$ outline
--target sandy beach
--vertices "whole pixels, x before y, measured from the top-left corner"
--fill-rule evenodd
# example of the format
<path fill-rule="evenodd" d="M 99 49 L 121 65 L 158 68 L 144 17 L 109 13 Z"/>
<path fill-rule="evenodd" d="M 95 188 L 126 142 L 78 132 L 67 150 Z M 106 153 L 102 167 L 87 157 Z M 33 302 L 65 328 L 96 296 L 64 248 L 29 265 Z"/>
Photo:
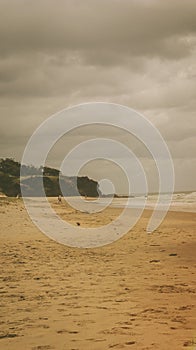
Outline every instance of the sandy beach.
<path fill-rule="evenodd" d="M 146 350 L 196 350 L 196 279 L 195 275 L 196 259 L 196 242 L 195 235 L 196 213 L 170 211 L 159 228 L 151 234 L 147 234 L 146 227 L 151 211 L 145 210 L 142 217 L 132 230 L 119 240 L 107 246 L 91 249 L 78 249 L 59 244 L 45 236 L 31 221 L 21 199 L 0 198 L 1 240 L 1 321 L 0 346 L 2 350 L 98 350 L 121 349 Z M 60 216 L 76 225 L 79 221 L 81 226 L 88 227 L 92 225 L 98 226 L 114 218 L 119 212 L 120 208 L 110 208 L 94 217 L 71 210 L 64 204 L 58 205 L 55 199 L 51 199 L 52 205 Z"/>

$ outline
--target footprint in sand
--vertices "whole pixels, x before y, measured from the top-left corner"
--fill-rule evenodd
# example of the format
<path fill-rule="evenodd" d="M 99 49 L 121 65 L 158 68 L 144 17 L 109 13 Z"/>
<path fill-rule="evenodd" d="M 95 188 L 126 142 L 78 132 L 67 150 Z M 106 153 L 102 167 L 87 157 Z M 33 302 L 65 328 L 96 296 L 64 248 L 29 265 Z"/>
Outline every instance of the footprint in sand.
<path fill-rule="evenodd" d="M 13 338 L 19 336 L 17 334 L 13 333 L 8 333 L 4 334 L 0 334 L 0 339 L 9 338 Z"/>
<path fill-rule="evenodd" d="M 38 345 L 40 346 L 36 346 L 31 349 L 34 350 L 47 350 L 54 349 L 54 347 L 52 347 L 49 345 Z"/>
<path fill-rule="evenodd" d="M 71 331 L 64 329 L 60 330 L 58 330 L 57 333 L 60 334 L 66 333 L 73 334 L 78 334 L 79 332 L 75 330 L 72 331 L 70 330 Z"/>
<path fill-rule="evenodd" d="M 186 347 L 191 347 L 195 345 L 196 345 L 196 341 L 192 340 L 190 341 L 188 341 L 184 342 L 183 346 Z M 196 348 L 196 347 L 194 348 L 192 349 L 195 350 Z"/>
<path fill-rule="evenodd" d="M 114 348 L 115 349 L 116 348 L 121 349 L 123 349 L 121 348 L 125 346 L 121 344 L 112 344 L 108 346 L 110 347 L 108 348 Z"/>

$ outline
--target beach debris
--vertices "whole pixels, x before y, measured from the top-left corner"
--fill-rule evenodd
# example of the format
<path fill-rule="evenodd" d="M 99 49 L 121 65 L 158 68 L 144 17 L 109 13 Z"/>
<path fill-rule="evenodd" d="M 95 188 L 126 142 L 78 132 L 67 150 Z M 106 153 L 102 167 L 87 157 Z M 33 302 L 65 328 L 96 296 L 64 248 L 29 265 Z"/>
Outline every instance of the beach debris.
<path fill-rule="evenodd" d="M 168 255 L 170 256 L 177 256 L 177 253 L 172 253 L 170 254 Z"/>

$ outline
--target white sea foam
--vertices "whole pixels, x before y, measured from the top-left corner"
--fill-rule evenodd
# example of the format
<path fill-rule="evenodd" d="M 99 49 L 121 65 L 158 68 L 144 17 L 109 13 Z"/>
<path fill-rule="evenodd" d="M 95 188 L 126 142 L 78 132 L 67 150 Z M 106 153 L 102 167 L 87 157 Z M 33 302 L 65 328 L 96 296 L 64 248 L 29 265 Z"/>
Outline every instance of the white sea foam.
<path fill-rule="evenodd" d="M 189 193 L 185 193 L 181 192 L 183 193 L 174 193 L 172 199 L 171 205 L 169 210 L 177 211 L 196 212 L 196 192 Z M 145 208 L 148 209 L 154 209 L 155 206 L 158 198 L 158 194 L 154 194 L 152 195 L 148 195 Z M 135 197 L 131 199 L 131 205 L 128 206 L 138 208 L 140 208 L 145 198 L 144 196 L 135 196 Z M 113 207 L 117 207 L 122 208 L 126 205 L 127 201 L 127 198 L 114 198 L 112 204 Z M 156 209 L 159 209 L 164 208 L 164 202 L 168 202 L 167 201 L 168 194 L 163 194 L 165 195 L 162 195 L 161 203 L 161 207 Z M 100 201 L 99 205 L 104 205 L 106 201 L 105 197 Z"/>

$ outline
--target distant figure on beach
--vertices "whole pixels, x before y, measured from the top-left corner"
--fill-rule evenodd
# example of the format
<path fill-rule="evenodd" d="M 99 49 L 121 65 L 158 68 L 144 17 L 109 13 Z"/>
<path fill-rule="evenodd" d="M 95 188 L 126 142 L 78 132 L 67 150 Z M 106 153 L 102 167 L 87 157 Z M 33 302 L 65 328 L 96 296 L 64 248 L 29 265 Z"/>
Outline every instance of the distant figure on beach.
<path fill-rule="evenodd" d="M 60 194 L 58 196 L 58 202 L 59 204 L 62 203 L 62 198 Z"/>
<path fill-rule="evenodd" d="M 18 200 L 20 198 L 20 194 L 17 194 L 16 197 Z"/>

